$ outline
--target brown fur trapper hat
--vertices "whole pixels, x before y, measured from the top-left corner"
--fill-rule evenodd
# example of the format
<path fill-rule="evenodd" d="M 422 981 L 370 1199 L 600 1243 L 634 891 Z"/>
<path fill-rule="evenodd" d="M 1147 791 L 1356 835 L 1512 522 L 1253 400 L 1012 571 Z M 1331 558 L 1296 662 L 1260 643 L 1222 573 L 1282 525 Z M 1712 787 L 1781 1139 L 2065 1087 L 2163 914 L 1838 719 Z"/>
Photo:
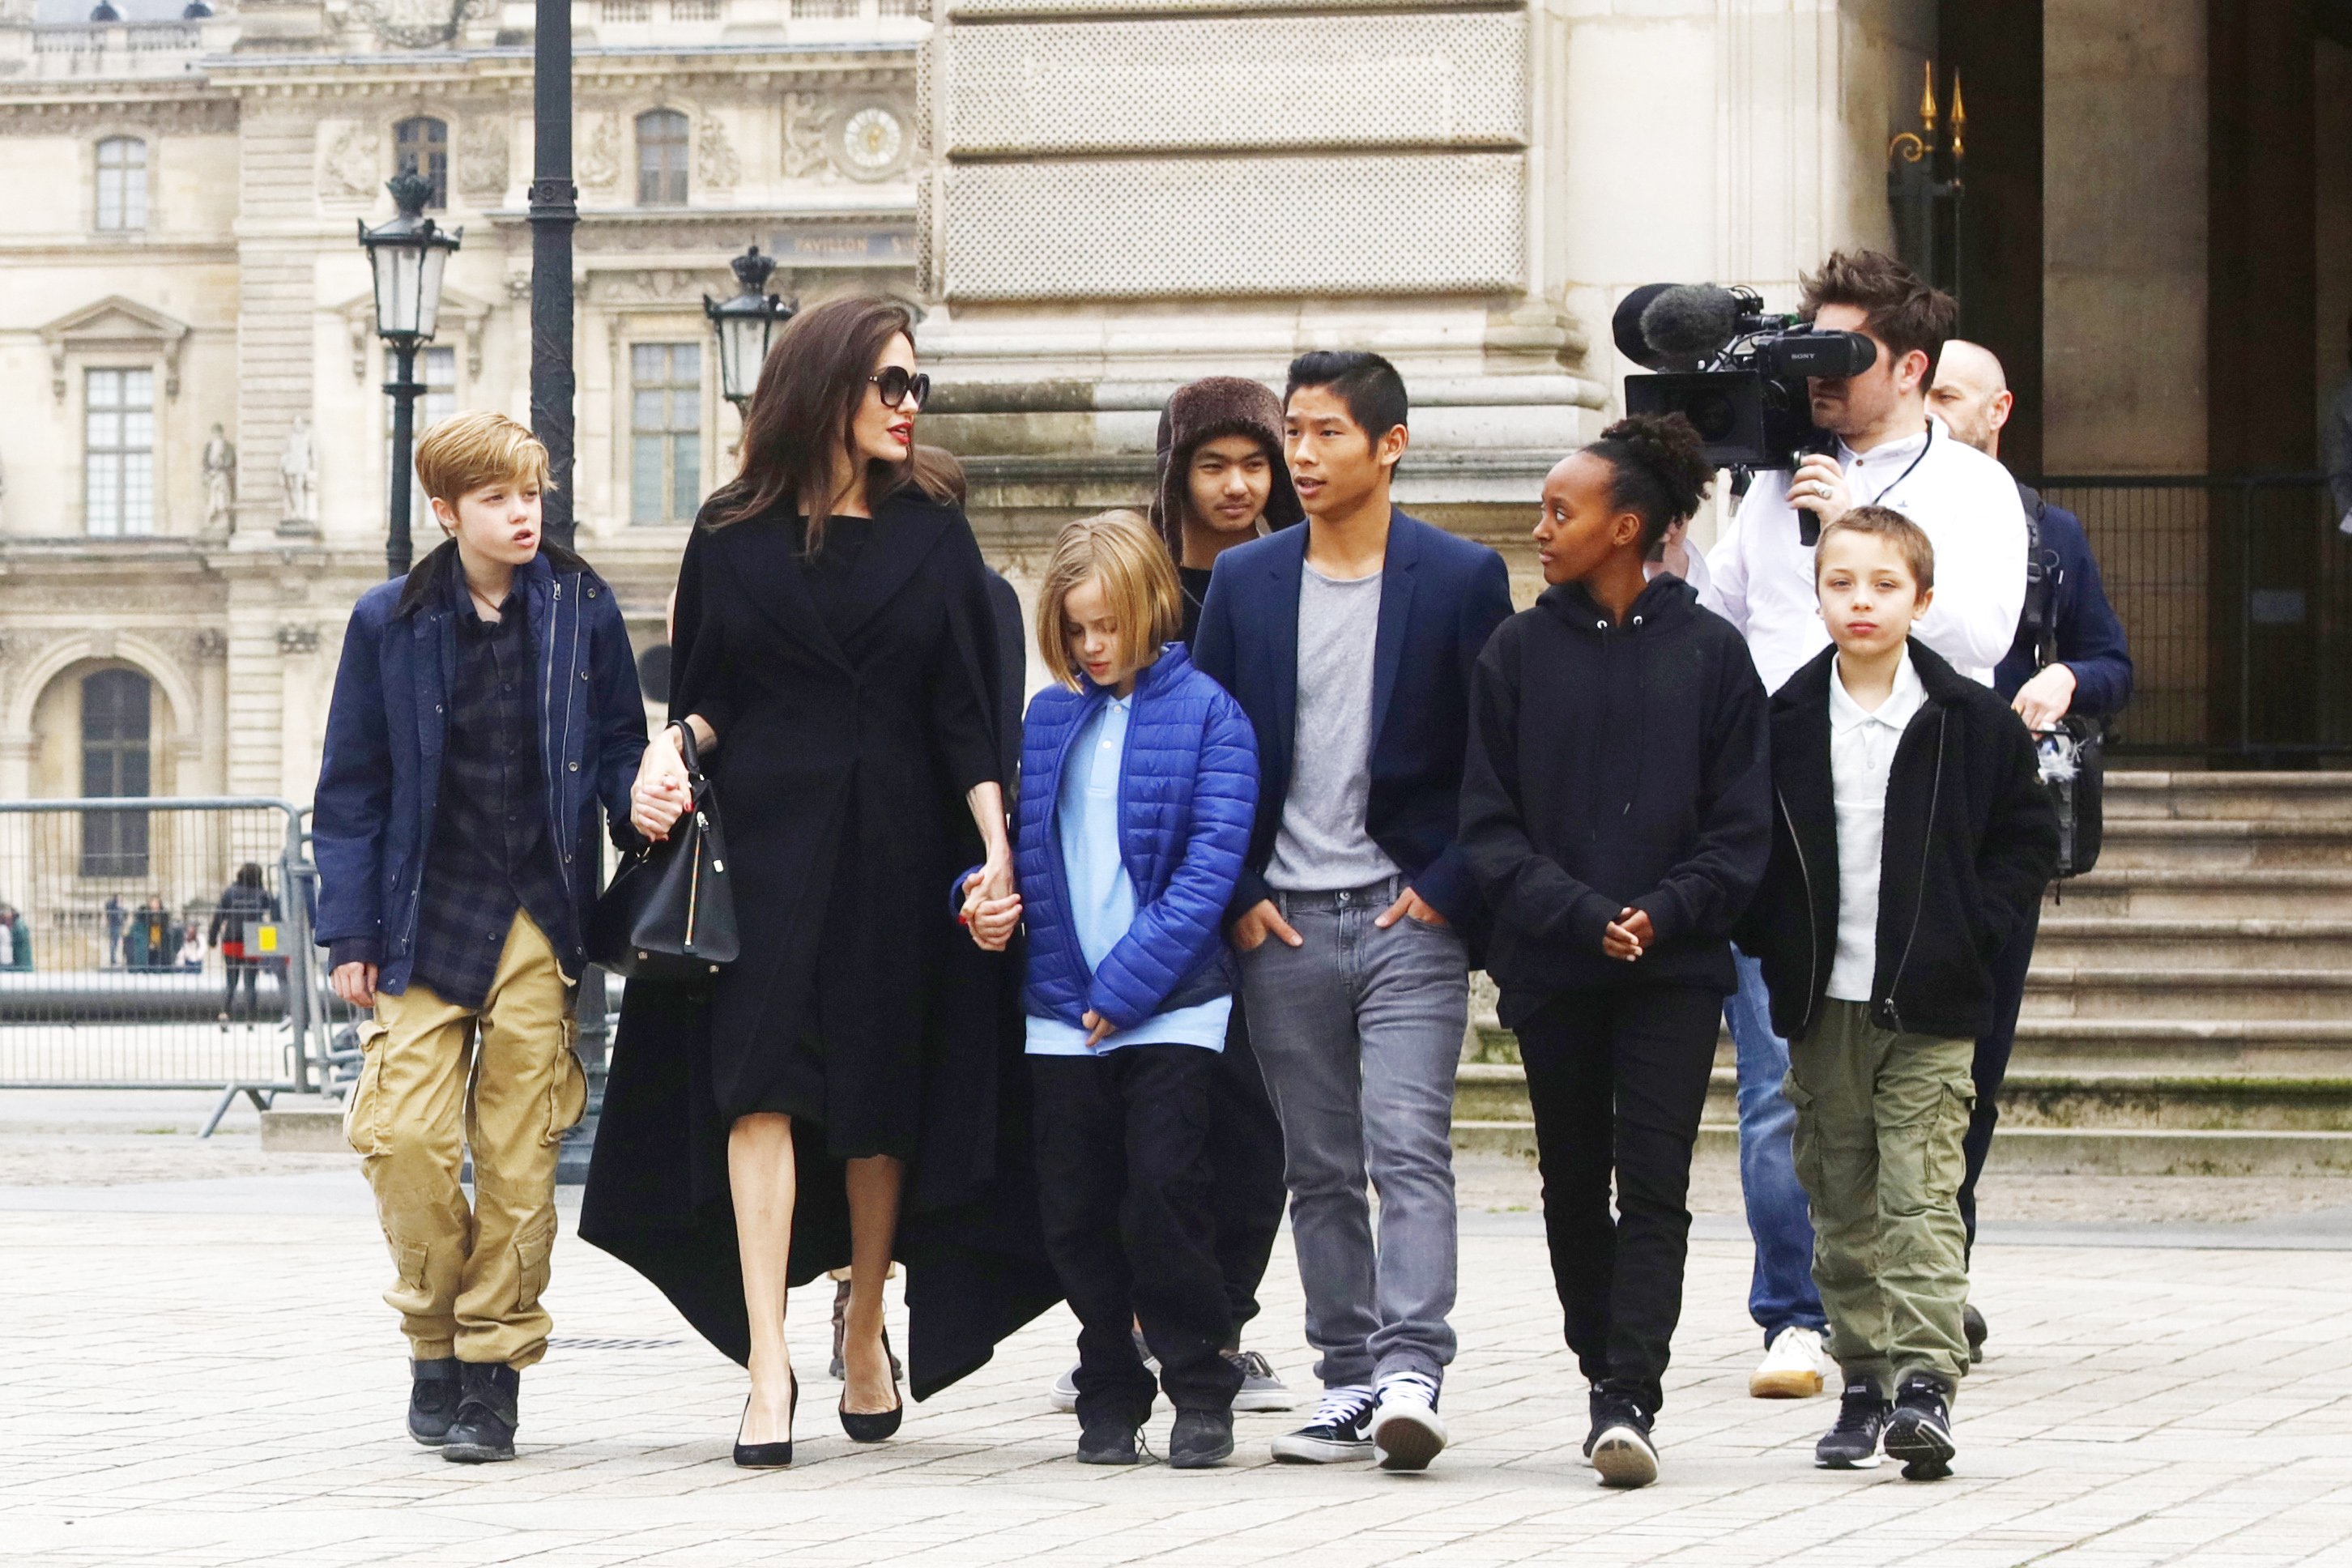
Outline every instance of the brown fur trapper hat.
<path fill-rule="evenodd" d="M 1190 464 L 1193 452 L 1205 442 L 1238 433 L 1252 437 L 1265 450 L 1272 468 L 1272 485 L 1264 512 L 1268 527 L 1280 530 L 1303 521 L 1303 512 L 1286 468 L 1282 443 L 1283 405 L 1276 394 L 1261 383 L 1240 377 L 1212 377 L 1192 382 L 1178 389 L 1161 412 L 1157 439 L 1159 481 L 1150 508 L 1150 520 L 1176 560 L 1182 560 L 1181 525 Z"/>

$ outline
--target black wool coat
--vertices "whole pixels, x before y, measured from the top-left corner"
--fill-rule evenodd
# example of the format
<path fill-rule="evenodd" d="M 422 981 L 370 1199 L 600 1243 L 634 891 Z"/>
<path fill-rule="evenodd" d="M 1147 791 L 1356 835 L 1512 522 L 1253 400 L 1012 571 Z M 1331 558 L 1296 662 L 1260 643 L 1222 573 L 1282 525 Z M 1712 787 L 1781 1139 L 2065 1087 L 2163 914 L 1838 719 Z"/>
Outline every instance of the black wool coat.
<path fill-rule="evenodd" d="M 675 611 L 673 715 L 701 714 L 720 738 L 707 760 L 723 827 L 743 952 L 704 994 L 638 981 L 628 985 L 583 1212 L 581 1234 L 646 1274 L 715 1346 L 740 1362 L 750 1352 L 724 1152 L 733 1118 L 763 1107 L 784 1055 L 805 1032 L 824 1039 L 825 1105 L 793 1121 L 801 1178 L 789 1271 L 795 1285 L 849 1260 L 843 1160 L 885 1152 L 908 1161 L 896 1256 L 907 1265 L 911 1391 L 920 1399 L 985 1363 L 995 1342 L 1060 1298 L 1038 1237 L 1027 1127 L 1017 954 L 983 954 L 959 931 L 949 895 L 954 877 L 982 856 L 964 796 L 976 784 L 1003 781 L 1001 655 L 986 568 L 961 511 L 907 488 L 876 504 L 873 535 L 838 587 L 850 609 L 836 637 L 813 602 L 790 518 L 755 518 L 716 530 L 698 522 L 682 562 Z M 913 1147 L 891 1143 L 911 1121 Z"/>
<path fill-rule="evenodd" d="M 2032 913 L 2055 869 L 2059 840 L 2056 814 L 2039 778 L 2034 743 L 2018 717 L 1994 690 L 1959 674 L 1916 638 L 1908 650 L 1927 696 L 1897 742 L 1887 783 L 1870 1016 L 1881 1028 L 1951 1038 L 1981 1038 L 1993 1023 L 1991 962 L 2012 932 Z M 1804 1036 L 1818 1018 L 1835 955 L 1839 897 L 1837 832 L 1832 782 L 1829 681 L 1835 679 L 1832 647 L 1798 670 L 1771 700 L 1771 747 L 1776 816 L 1771 861 L 1736 940 L 1763 965 L 1775 1031 L 1790 1040 Z"/>
<path fill-rule="evenodd" d="M 1680 984 L 1734 989 L 1728 935 L 1764 873 L 1771 818 L 1765 694 L 1741 637 L 1677 576 L 1657 576 L 1615 625 L 1580 584 L 1558 584 L 1496 630 L 1475 669 L 1459 843 L 1496 921 L 1486 966 L 1503 993 L 1503 1023 L 1513 1026 L 1554 993 L 1568 987 Z M 1603 930 L 1628 905 L 1648 912 L 1654 932 L 1648 952 L 1632 964 L 1603 954 Z"/>

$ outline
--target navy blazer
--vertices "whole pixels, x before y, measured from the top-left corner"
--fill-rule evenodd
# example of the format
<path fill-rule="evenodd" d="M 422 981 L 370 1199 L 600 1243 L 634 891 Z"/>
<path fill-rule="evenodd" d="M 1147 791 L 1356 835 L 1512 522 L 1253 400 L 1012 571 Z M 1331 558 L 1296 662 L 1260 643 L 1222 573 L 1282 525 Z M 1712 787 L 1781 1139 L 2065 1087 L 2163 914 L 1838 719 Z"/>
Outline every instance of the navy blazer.
<path fill-rule="evenodd" d="M 1507 569 L 1498 552 L 1394 510 L 1386 547 L 1377 630 L 1367 831 L 1416 892 L 1480 950 L 1488 921 L 1483 899 L 1456 843 L 1473 669 L 1491 634 L 1512 613 Z M 1297 708 L 1298 603 L 1311 526 L 1288 529 L 1223 552 L 1217 559 L 1192 654 L 1195 665 L 1230 690 L 1251 719 L 1258 742 L 1260 791 L 1249 853 L 1227 915 L 1228 923 L 1271 894 L 1263 874 L 1270 861 L 1292 776 Z"/>
<path fill-rule="evenodd" d="M 2124 628 L 2109 602 L 2083 525 L 2073 512 L 2047 501 L 2029 487 L 2018 487 L 2029 517 L 2038 520 L 2042 572 L 2055 577 L 2051 597 L 2057 661 L 2068 666 L 2078 682 L 2069 712 L 2089 718 L 2112 719 L 2127 704 L 2133 688 L 2134 669 Z M 2011 698 L 2037 672 L 2033 610 L 2042 590 L 2041 581 L 2029 578 L 2026 609 L 2014 644 L 1995 670 L 1994 686 L 2004 698 Z"/>

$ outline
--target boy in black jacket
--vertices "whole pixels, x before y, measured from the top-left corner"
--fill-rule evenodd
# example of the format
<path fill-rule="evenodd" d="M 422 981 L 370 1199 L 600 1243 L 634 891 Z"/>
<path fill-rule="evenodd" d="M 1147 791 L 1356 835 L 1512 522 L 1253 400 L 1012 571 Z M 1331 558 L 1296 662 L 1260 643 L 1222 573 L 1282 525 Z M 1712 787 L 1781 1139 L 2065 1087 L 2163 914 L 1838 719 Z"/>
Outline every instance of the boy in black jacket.
<path fill-rule="evenodd" d="M 1973 1045 L 1993 1016 L 1990 958 L 2033 910 L 2055 866 L 2058 835 L 2028 732 L 1995 691 L 1962 676 L 1908 633 L 1933 596 L 1934 552 L 1924 531 L 1887 508 L 1860 507 L 1823 530 L 1816 553 L 1816 593 L 1834 646 L 1799 670 L 1772 700 L 1772 779 L 1778 803 L 1770 868 L 1738 934 L 1742 947 L 1761 958 L 1776 1030 L 1791 1042 L 1787 1094 L 1798 1110 L 1794 1153 L 1816 1233 L 1813 1269 L 1846 1384 L 1837 1422 L 1815 1449 L 1822 1468 L 1873 1468 L 1882 1444 L 1912 1480 L 1950 1474 L 1950 1400 L 1969 1363 L 1961 1316 L 1967 1294 L 1966 1251 L 1957 1199 L 1970 1106 Z"/>
<path fill-rule="evenodd" d="M 1728 933 L 1762 875 L 1771 834 L 1765 693 L 1740 635 L 1674 574 L 1645 582 L 1643 558 L 1674 522 L 1696 510 L 1711 475 L 1700 438 L 1685 417 L 1629 417 L 1551 470 L 1534 536 L 1549 588 L 1536 605 L 1498 627 L 1475 668 L 1460 842 L 1496 919 L 1488 967 L 1501 988 L 1501 1020 L 1517 1032 L 1536 1121 L 1548 1237 L 1568 1341 L 1591 1384 L 1591 1431 L 1584 1449 L 1606 1486 L 1645 1486 L 1658 1471 L 1652 1429 L 1681 1300 L 1690 1216 L 1685 1205 L 1690 1163 L 1709 1083 L 1724 997 L 1736 987 Z M 1619 1217 L 1609 1212 L 1613 1167 Z"/>

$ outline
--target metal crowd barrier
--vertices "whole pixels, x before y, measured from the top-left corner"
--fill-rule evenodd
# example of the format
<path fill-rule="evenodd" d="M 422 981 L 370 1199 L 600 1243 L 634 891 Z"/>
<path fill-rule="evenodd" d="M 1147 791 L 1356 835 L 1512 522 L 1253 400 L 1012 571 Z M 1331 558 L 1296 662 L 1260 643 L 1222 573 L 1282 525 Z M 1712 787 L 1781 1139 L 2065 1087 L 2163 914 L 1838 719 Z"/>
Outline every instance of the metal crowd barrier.
<path fill-rule="evenodd" d="M 301 811 L 285 800 L 256 797 L 113 798 L 0 802 L 0 1088 L 220 1089 L 222 1098 L 203 1131 L 207 1137 L 240 1093 L 263 1108 L 279 1092 L 309 1093 L 333 1088 L 343 1051 L 356 1058 L 348 1007 L 331 999 L 310 935 L 317 888 Z M 242 874 L 257 875 L 264 898 L 245 912 L 224 914 L 224 898 Z"/>

